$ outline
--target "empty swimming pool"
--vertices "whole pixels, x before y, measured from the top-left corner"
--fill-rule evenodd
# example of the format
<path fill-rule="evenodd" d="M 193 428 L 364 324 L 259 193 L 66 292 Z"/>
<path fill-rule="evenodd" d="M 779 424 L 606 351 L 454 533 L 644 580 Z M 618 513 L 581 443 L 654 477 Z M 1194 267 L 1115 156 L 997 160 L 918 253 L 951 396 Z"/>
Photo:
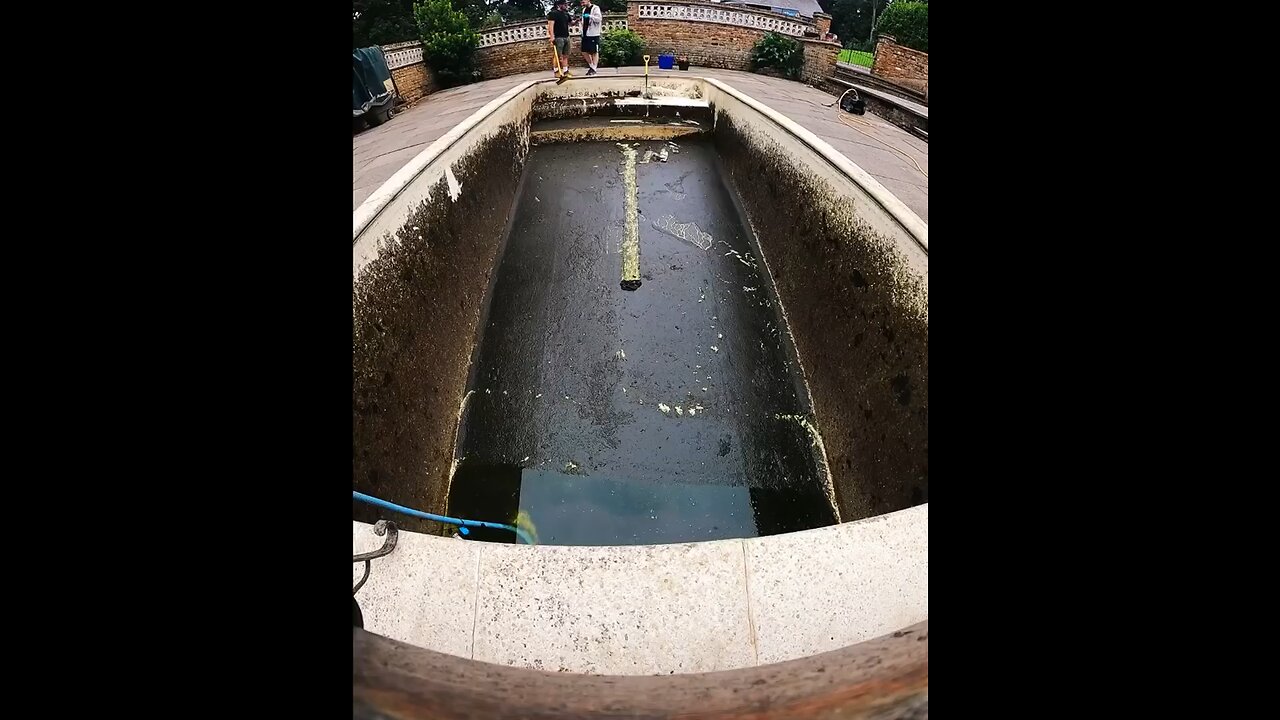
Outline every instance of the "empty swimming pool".
<path fill-rule="evenodd" d="M 684 138 L 680 141 L 572 142 L 537 146 L 530 154 L 493 288 L 460 433 L 459 465 L 451 483 L 449 510 L 452 515 L 511 523 L 522 510 L 542 541 L 555 544 L 629 544 L 741 537 L 804 529 L 835 522 L 835 508 L 817 440 L 803 420 L 810 412 L 803 384 L 792 370 L 794 352 L 768 280 L 708 138 Z"/>
<path fill-rule="evenodd" d="M 387 185 L 395 187 L 357 212 L 354 314 L 354 488 L 421 510 L 523 526 L 543 544 L 649 544 L 774 534 L 856 519 L 927 502 L 927 227 L 879 188 L 749 101 L 714 81 L 671 82 L 642 99 L 632 78 L 515 88 Z M 481 530 L 472 538 L 510 542 L 511 533 Z M 411 528 L 450 534 L 454 528 L 413 520 Z M 370 520 L 376 514 L 357 504 L 355 518 Z"/>

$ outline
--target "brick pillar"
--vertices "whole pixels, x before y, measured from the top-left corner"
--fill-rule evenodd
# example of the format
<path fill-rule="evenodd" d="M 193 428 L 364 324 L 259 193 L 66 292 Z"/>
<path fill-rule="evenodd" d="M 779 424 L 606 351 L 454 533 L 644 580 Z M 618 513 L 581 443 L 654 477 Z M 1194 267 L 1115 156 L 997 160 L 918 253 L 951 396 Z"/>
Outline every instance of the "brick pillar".
<path fill-rule="evenodd" d="M 638 0 L 632 0 L 627 3 L 627 13 L 628 29 L 635 31 L 635 24 L 639 19 L 638 10 L 639 4 Z"/>
<path fill-rule="evenodd" d="M 832 16 L 825 13 L 818 12 L 814 14 L 814 24 L 820 38 L 830 31 Z"/>
<path fill-rule="evenodd" d="M 896 45 L 896 38 L 891 35 L 884 34 L 878 35 L 874 51 L 871 72 L 874 75 L 879 75 L 884 63 L 881 58 L 881 49 L 884 44 Z"/>

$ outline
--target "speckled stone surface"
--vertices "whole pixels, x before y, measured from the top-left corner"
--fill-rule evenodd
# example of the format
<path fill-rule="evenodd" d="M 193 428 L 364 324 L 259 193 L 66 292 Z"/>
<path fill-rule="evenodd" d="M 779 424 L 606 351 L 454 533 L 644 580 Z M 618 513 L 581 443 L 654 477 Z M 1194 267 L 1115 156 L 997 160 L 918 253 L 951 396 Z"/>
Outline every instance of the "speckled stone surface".
<path fill-rule="evenodd" d="M 474 657 L 478 660 L 556 671 L 610 674 L 656 674 L 714 671 L 755 665 L 756 661 L 748 619 L 742 548 L 739 539 L 692 544 L 612 547 L 545 547 L 485 546 L 482 556 Z"/>
<path fill-rule="evenodd" d="M 465 657 L 471 657 L 475 608 L 477 563 L 481 549 L 479 544 L 400 531 L 397 545 L 390 555 L 372 560 L 369 579 L 355 596 L 363 614 L 365 630 L 422 647 Z M 373 534 L 372 525 L 353 522 L 353 554 L 372 551 L 382 546 L 386 538 Z M 363 573 L 364 563 L 353 564 L 353 588 Z"/>
<path fill-rule="evenodd" d="M 862 521 L 802 532 L 745 540 L 752 617 L 760 664 L 775 662 L 821 653 L 860 642 L 928 618 L 928 504 Z"/>
<path fill-rule="evenodd" d="M 837 98 L 800 82 L 746 72 L 698 67 L 687 75 L 717 78 L 783 114 L 808 129 L 876 178 L 927 223 L 928 219 L 928 143 L 870 112 L 852 121 L 841 121 L 842 112 L 830 106 Z M 475 83 L 432 94 L 428 99 L 384 124 L 353 136 L 353 211 L 399 169 L 464 118 L 494 98 L 525 81 L 544 79 L 550 75 L 540 71 Z M 601 74 L 640 73 L 642 68 L 601 68 Z"/>
<path fill-rule="evenodd" d="M 857 643 L 928 618 L 928 504 L 863 521 L 764 538 L 672 545 L 604 547 L 510 546 L 403 533 L 392 555 L 375 560 L 370 579 L 357 595 L 369 631 L 424 648 L 495 663 L 557 671 L 609 674 L 662 674 L 723 670 L 800 658 Z M 367 552 L 382 545 L 369 525 L 355 522 L 353 552 Z M 362 566 L 353 566 L 353 583 L 359 579 Z"/>

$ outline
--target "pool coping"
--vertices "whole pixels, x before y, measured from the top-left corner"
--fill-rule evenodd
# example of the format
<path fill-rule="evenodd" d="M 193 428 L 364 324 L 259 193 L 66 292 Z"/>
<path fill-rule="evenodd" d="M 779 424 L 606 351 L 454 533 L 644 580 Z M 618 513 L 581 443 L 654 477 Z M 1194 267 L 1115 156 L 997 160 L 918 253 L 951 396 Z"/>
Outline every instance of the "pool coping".
<path fill-rule="evenodd" d="M 357 595 L 368 631 L 433 651 L 499 664 L 568 672 L 629 675 L 705 672 L 743 668 L 806 657 L 868 640 L 928 619 L 928 504 L 893 513 L 813 530 L 755 538 L 663 545 L 625 546 L 513 546 L 401 532 L 394 552 L 373 561 L 369 579 Z M 368 524 L 353 521 L 353 552 L 367 552 L 383 544 Z M 353 585 L 363 572 L 362 564 L 353 567 Z"/>
<path fill-rule="evenodd" d="M 928 225 L 898 198 L 867 172 L 814 133 L 789 118 L 750 96 L 715 78 L 699 76 L 703 80 L 756 110 L 817 153 L 875 200 L 895 221 L 899 223 L 924 251 L 928 253 Z"/>
<path fill-rule="evenodd" d="M 928 224 L 871 175 L 819 137 L 786 116 L 721 80 L 709 76 L 691 75 L 679 79 L 683 81 L 694 80 L 709 84 L 759 112 L 783 130 L 820 155 L 835 169 L 865 192 L 899 224 L 927 254 L 928 250 Z M 534 86 L 556 84 L 555 78 L 522 82 L 487 103 L 463 120 L 409 161 L 372 193 L 353 213 L 353 245 L 384 209 L 438 158 L 461 140 L 487 117 Z M 617 74 L 607 78 L 643 78 L 643 74 Z M 591 82 L 591 78 L 579 78 L 568 82 Z"/>

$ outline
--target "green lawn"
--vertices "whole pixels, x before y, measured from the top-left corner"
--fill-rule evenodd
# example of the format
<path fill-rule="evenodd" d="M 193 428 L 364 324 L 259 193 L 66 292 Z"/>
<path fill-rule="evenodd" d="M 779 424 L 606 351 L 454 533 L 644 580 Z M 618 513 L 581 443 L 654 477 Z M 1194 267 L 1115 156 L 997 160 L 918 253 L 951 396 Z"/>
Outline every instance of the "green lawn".
<path fill-rule="evenodd" d="M 843 50 L 837 58 L 841 62 L 869 67 L 872 65 L 873 57 L 873 53 L 850 50 Z"/>

